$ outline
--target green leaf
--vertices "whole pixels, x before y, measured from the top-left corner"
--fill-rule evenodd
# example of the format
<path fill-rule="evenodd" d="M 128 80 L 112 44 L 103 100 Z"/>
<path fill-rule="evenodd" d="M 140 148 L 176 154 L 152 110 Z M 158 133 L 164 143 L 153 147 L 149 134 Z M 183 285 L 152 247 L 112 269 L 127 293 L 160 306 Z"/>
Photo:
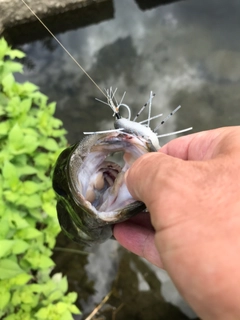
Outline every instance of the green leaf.
<path fill-rule="evenodd" d="M 14 191 L 7 190 L 3 192 L 4 200 L 6 200 L 6 201 L 11 203 L 12 204 L 16 202 L 19 198 L 19 195 Z M 3 184 L 5 185 L 8 183 L 6 182 Z"/>
<path fill-rule="evenodd" d="M 68 303 L 74 303 L 76 301 L 77 297 L 77 293 L 75 292 L 70 292 L 69 294 L 68 292 L 67 298 L 66 296 Z"/>
<path fill-rule="evenodd" d="M 55 128 L 60 128 L 58 127 L 62 126 L 62 121 L 59 119 L 53 118 L 51 119 L 52 127 Z"/>
<path fill-rule="evenodd" d="M 36 229 L 34 228 L 29 227 L 27 228 L 21 229 L 17 234 L 20 239 L 25 239 L 27 240 L 36 238 L 42 235 L 42 233 Z"/>
<path fill-rule="evenodd" d="M 57 143 L 54 139 L 50 138 L 49 138 L 41 145 L 46 149 L 51 151 L 55 151 L 59 149 L 59 147 Z"/>
<path fill-rule="evenodd" d="M 0 228 L 0 238 L 6 238 L 7 234 L 9 230 L 9 224 L 7 220 L 5 219 L 1 219 Z"/>
<path fill-rule="evenodd" d="M 0 125 L 0 135 L 3 136 L 7 135 L 9 130 L 10 130 L 10 122 L 8 121 L 3 121 L 5 122 L 1 122 Z"/>
<path fill-rule="evenodd" d="M 3 311 L 8 304 L 10 300 L 11 296 L 10 292 L 6 289 L 2 287 L 0 289 L 0 310 L 2 310 Z"/>
<path fill-rule="evenodd" d="M 52 259 L 46 256 L 42 255 L 41 254 L 40 260 L 38 264 L 39 268 L 46 269 L 44 268 L 48 268 L 54 266 L 54 263 Z"/>
<path fill-rule="evenodd" d="M 6 110 L 5 109 L 8 104 L 9 100 L 9 99 L 6 94 L 0 91 L 0 115 L 4 115 L 6 112 Z"/>
<path fill-rule="evenodd" d="M 41 154 L 39 154 L 34 157 L 34 161 L 36 166 L 47 167 L 49 167 L 50 163 L 50 161 L 47 154 L 43 153 Z"/>
<path fill-rule="evenodd" d="M 55 197 L 55 194 L 52 188 L 49 189 L 42 194 L 42 199 L 50 204 Z M 51 186 L 47 185 L 48 188 L 52 186 L 50 185 Z"/>
<path fill-rule="evenodd" d="M 30 154 L 36 150 L 39 145 L 38 138 L 36 136 L 26 135 L 24 138 L 24 149 L 26 153 Z"/>
<path fill-rule="evenodd" d="M 73 314 L 81 314 L 80 310 L 78 309 L 76 305 L 71 305 L 69 309 L 69 311 Z"/>
<path fill-rule="evenodd" d="M 55 113 L 56 107 L 56 102 L 50 102 L 52 103 L 48 104 L 48 110 L 49 114 L 53 115 Z M 54 119 L 57 120 L 59 119 Z"/>
<path fill-rule="evenodd" d="M 2 82 L 3 88 L 5 92 L 9 92 L 15 82 L 15 80 L 12 74 L 11 73 L 9 74 L 3 78 Z"/>
<path fill-rule="evenodd" d="M 19 107 L 21 111 L 21 112 L 26 114 L 30 109 L 32 105 L 32 100 L 31 98 L 27 98 L 27 99 L 22 100 L 19 106 Z"/>
<path fill-rule="evenodd" d="M 24 148 L 23 141 L 24 138 L 22 129 L 20 128 L 18 124 L 15 124 L 13 128 L 11 130 L 9 134 L 9 147 L 14 150 L 18 150 Z"/>
<path fill-rule="evenodd" d="M 12 49 L 8 51 L 7 54 L 11 59 L 19 58 L 20 59 L 24 57 L 25 57 L 25 53 L 24 53 L 21 51 L 16 49 L 14 50 Z"/>
<path fill-rule="evenodd" d="M 11 253 L 11 250 L 14 244 L 14 240 L 0 240 L 0 258 L 4 257 L 5 256 L 6 256 Z"/>
<path fill-rule="evenodd" d="M 29 244 L 26 242 L 22 240 L 7 240 L 3 239 L 5 240 L 0 240 L 0 258 L 1 258 L 10 254 L 10 253 L 17 254 L 23 253 L 25 251 L 29 248 Z"/>
<path fill-rule="evenodd" d="M 43 308 L 39 309 L 39 310 L 35 315 L 37 319 L 41 319 L 46 320 L 44 319 L 49 319 L 48 315 L 49 313 L 48 307 Z"/>
<path fill-rule="evenodd" d="M 28 283 L 32 278 L 32 276 L 31 275 L 26 273 L 21 273 L 23 274 L 18 274 L 18 275 L 14 277 L 9 280 L 12 286 L 22 286 Z"/>
<path fill-rule="evenodd" d="M 60 319 L 58 320 L 73 320 L 73 318 L 69 310 L 66 310 L 65 312 L 58 316 L 60 316 Z"/>
<path fill-rule="evenodd" d="M 6 61 L 4 65 L 5 67 L 5 73 L 6 75 L 10 73 L 19 72 L 21 73 L 23 69 L 23 68 L 22 64 L 21 64 L 17 62 L 10 61 Z"/>
<path fill-rule="evenodd" d="M 28 195 L 34 194 L 35 193 L 40 190 L 40 186 L 41 187 L 39 184 L 32 181 L 25 181 L 27 182 L 23 182 L 22 186 L 23 190 L 24 193 Z"/>
<path fill-rule="evenodd" d="M 16 201 L 18 205 L 21 205 L 29 209 L 37 208 L 41 206 L 42 204 L 42 202 L 40 196 L 37 194 L 33 194 L 31 195 L 24 195 L 17 199 Z"/>
<path fill-rule="evenodd" d="M 63 294 L 62 293 L 60 290 L 56 290 L 50 294 L 47 298 L 50 304 L 51 303 L 55 301 L 57 301 L 61 299 Z"/>
<path fill-rule="evenodd" d="M 57 212 L 56 211 L 56 207 L 55 203 L 54 205 L 48 202 L 44 203 L 43 203 L 42 207 L 45 212 L 51 217 L 56 217 Z"/>
<path fill-rule="evenodd" d="M 32 315 L 28 312 L 30 311 L 26 312 L 25 311 L 21 309 L 17 312 L 14 312 L 14 314 L 11 314 L 5 317 L 4 316 L 4 320 L 24 320 L 22 319 L 27 320 L 33 320 Z M 35 318 L 33 319 L 35 320 Z"/>
<path fill-rule="evenodd" d="M 15 307 L 22 304 L 22 293 L 19 289 L 18 291 L 13 292 L 12 301 L 11 301 L 13 306 Z"/>
<path fill-rule="evenodd" d="M 54 266 L 54 264 L 53 260 L 48 257 L 44 255 L 39 253 L 40 252 L 29 252 L 25 257 L 26 261 L 28 261 L 33 269 L 45 269 Z"/>
<path fill-rule="evenodd" d="M 31 309 L 37 305 L 38 295 L 34 294 L 33 293 L 31 284 L 30 286 L 24 288 L 22 292 L 21 299 L 21 304 L 23 304 L 25 310 L 27 311 L 29 309 L 24 306 L 27 305 L 31 306 Z"/>
<path fill-rule="evenodd" d="M 5 162 L 4 166 L 2 170 L 3 177 L 4 179 L 8 180 L 14 175 L 17 179 L 18 177 L 17 170 L 14 165 L 10 162 Z"/>
<path fill-rule="evenodd" d="M 35 167 L 27 165 L 26 165 L 22 167 L 18 167 L 18 171 L 19 177 L 25 175 L 32 175 L 37 173 L 37 169 Z"/>
<path fill-rule="evenodd" d="M 6 161 L 4 164 L 2 171 L 3 176 L 4 180 L 4 188 L 6 188 L 8 187 L 13 190 L 16 190 L 19 185 L 20 181 L 19 180 L 17 169 L 11 162 Z"/>
<path fill-rule="evenodd" d="M 57 284 L 59 289 L 64 293 L 66 292 L 68 288 L 68 284 L 67 279 L 66 277 L 62 277 L 62 274 L 61 273 L 57 273 L 52 276 L 52 280 Z"/>
<path fill-rule="evenodd" d="M 19 103 L 20 105 L 21 100 L 19 96 L 11 96 L 8 102 L 8 105 L 6 107 L 6 111 L 8 116 L 14 118 L 12 117 L 16 117 L 18 116 L 20 112 L 19 107 Z"/>
<path fill-rule="evenodd" d="M 55 306 L 56 309 L 59 314 L 61 314 L 65 312 L 68 308 L 68 305 L 66 303 L 62 302 L 58 302 Z"/>
<path fill-rule="evenodd" d="M 4 259 L 0 260 L 0 279 L 8 279 L 13 277 L 19 274 L 24 273 L 24 272 L 15 261 L 8 259 Z"/>
<path fill-rule="evenodd" d="M 14 244 L 12 248 L 12 253 L 15 254 L 19 254 L 23 253 L 28 249 L 30 245 L 26 241 L 18 239 L 14 241 Z"/>
<path fill-rule="evenodd" d="M 23 90 L 27 93 L 31 93 L 36 91 L 38 88 L 39 87 L 34 84 L 29 82 L 24 82 L 22 86 Z"/>
<path fill-rule="evenodd" d="M 27 219 L 22 218 L 19 214 L 13 213 L 8 213 L 8 214 L 7 218 L 8 216 L 9 223 L 11 227 L 17 230 L 19 230 L 29 227 L 29 223 L 25 220 Z"/>
<path fill-rule="evenodd" d="M 62 137 L 66 134 L 66 130 L 64 129 L 60 129 L 58 130 L 54 129 L 51 134 L 52 136 L 57 138 L 58 137 Z"/>
<path fill-rule="evenodd" d="M 9 49 L 8 45 L 5 39 L 4 38 L 0 38 L 0 59 L 1 59 L 5 56 Z"/>

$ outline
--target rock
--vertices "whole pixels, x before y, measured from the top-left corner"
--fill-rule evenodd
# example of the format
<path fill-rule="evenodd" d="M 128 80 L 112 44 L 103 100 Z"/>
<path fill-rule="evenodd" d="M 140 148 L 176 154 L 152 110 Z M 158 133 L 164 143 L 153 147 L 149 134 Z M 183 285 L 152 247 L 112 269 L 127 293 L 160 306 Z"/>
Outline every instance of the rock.
<path fill-rule="evenodd" d="M 54 34 L 62 32 L 102 21 L 113 17 L 113 4 L 112 0 L 66 0 L 62 1 L 54 0 L 33 0 L 27 2 L 31 8 L 43 21 Z M 20 0 L 0 0 L 0 10 L 1 14 L 0 19 L 0 35 L 3 35 L 11 43 L 18 44 L 39 39 L 46 37 L 47 32 L 34 15 Z"/>

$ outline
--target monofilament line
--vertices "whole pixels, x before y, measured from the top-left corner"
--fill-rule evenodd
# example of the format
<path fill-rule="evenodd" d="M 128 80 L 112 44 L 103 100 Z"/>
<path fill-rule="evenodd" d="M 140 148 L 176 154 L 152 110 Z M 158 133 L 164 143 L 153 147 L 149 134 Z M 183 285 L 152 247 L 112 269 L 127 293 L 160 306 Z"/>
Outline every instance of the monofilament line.
<path fill-rule="evenodd" d="M 107 97 L 103 90 L 102 90 L 92 78 L 79 63 L 71 54 L 58 39 L 44 23 L 37 15 L 29 6 L 24 0 L 21 0 L 24 4 L 36 18 L 44 27 L 49 33 L 58 43 L 62 48 L 70 57 L 77 65 L 83 72 L 92 82 L 99 90 L 105 97 Z"/>

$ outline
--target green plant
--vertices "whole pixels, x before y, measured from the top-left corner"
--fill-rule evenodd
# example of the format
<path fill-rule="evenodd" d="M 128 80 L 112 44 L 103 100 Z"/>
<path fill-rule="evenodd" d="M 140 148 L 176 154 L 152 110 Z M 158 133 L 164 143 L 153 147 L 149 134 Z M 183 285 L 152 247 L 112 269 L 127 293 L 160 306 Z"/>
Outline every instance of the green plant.
<path fill-rule="evenodd" d="M 55 103 L 48 103 L 45 95 L 39 92 L 37 86 L 28 82 L 21 84 L 16 82 L 13 75 L 14 72 L 22 72 L 22 65 L 12 59 L 21 58 L 25 55 L 20 51 L 11 49 L 3 38 L 0 41 L 0 196 L 0 318 L 7 320 L 49 319 L 47 320 L 72 319 L 72 313 L 79 313 L 77 307 L 73 304 L 77 297 L 75 292 L 66 294 L 67 290 L 67 279 L 59 274 L 49 277 L 54 264 L 51 258 L 56 236 L 60 230 L 56 215 L 55 204 L 55 197 L 51 184 L 50 172 L 58 154 L 66 144 L 64 136 L 65 132 L 59 119 L 54 118 Z"/>

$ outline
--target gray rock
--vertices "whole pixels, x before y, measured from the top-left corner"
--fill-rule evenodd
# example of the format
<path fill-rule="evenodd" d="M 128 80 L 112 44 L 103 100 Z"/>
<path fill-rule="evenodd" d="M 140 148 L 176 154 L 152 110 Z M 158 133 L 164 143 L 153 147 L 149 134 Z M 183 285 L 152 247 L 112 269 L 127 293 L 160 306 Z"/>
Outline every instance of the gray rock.
<path fill-rule="evenodd" d="M 32 0 L 27 2 L 27 3 L 39 18 L 48 22 L 49 23 L 52 31 L 52 19 L 55 23 L 55 25 L 59 24 L 59 20 L 56 22 L 56 17 L 61 14 L 61 21 L 65 23 L 60 23 L 64 26 L 64 30 L 73 29 L 75 25 L 69 27 L 69 21 L 74 20 L 74 16 L 67 20 L 62 17 L 62 14 L 65 14 L 69 12 L 75 12 L 78 14 L 78 20 L 80 20 L 80 24 L 78 26 L 86 25 L 100 21 L 113 16 L 113 7 L 112 0 L 66 0 L 62 1 L 54 0 L 38 0 L 32 1 Z M 22 29 L 18 30 L 21 35 L 25 33 L 30 36 L 33 32 L 36 38 L 39 32 L 38 25 L 39 23 L 34 15 L 21 0 L 0 0 L 0 35 L 7 31 L 7 30 L 17 28 L 26 25 L 27 29 Z M 92 7 L 91 14 L 91 18 L 87 17 L 85 8 Z M 54 33 L 63 30 L 57 30 L 53 28 Z M 80 10 L 84 15 L 79 15 Z M 31 26 L 30 23 L 36 23 Z M 41 39 L 41 36 L 37 37 Z M 96 14 L 94 15 L 94 10 Z"/>

